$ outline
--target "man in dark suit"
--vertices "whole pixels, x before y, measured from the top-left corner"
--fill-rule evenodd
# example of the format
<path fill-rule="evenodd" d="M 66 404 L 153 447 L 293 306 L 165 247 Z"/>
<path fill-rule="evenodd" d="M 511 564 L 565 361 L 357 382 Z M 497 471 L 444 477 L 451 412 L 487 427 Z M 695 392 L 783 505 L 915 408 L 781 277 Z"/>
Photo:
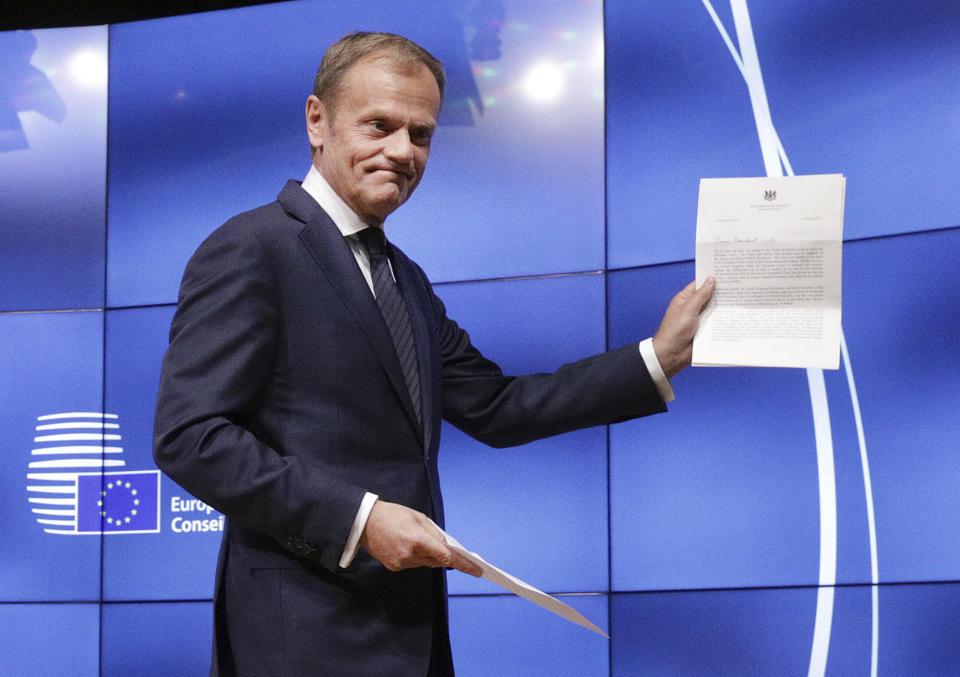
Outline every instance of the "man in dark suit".
<path fill-rule="evenodd" d="M 424 172 L 445 82 L 441 64 L 415 44 L 392 34 L 353 34 L 326 52 L 305 111 L 314 164 L 302 184 L 290 181 L 275 202 L 231 219 L 200 246 L 185 271 L 163 368 L 155 426 L 155 457 L 159 466 L 187 490 L 227 515 L 216 580 L 214 675 L 452 675 L 447 628 L 444 567 L 479 575 L 479 569 L 449 549 L 433 523 L 444 524 L 436 460 L 441 417 L 492 446 L 508 446 L 584 427 L 611 423 L 665 410 L 670 377 L 688 363 L 698 314 L 712 293 L 712 282 L 697 291 L 692 283 L 672 300 L 655 338 L 562 367 L 554 374 L 510 378 L 472 346 L 468 335 L 449 318 L 422 270 L 383 238 L 384 219 L 410 196 Z"/>

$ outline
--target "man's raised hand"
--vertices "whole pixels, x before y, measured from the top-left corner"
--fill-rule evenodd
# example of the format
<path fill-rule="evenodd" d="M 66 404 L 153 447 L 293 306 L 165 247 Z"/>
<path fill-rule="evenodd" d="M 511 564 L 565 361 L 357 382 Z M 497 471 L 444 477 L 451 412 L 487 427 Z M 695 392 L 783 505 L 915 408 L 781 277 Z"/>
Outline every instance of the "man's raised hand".
<path fill-rule="evenodd" d="M 668 306 L 658 329 L 653 339 L 654 350 L 667 378 L 671 378 L 683 368 L 690 365 L 692 358 L 692 342 L 698 326 L 700 313 L 707 304 L 712 296 L 715 286 L 715 279 L 709 276 L 698 290 L 694 280 L 672 298 Z"/>

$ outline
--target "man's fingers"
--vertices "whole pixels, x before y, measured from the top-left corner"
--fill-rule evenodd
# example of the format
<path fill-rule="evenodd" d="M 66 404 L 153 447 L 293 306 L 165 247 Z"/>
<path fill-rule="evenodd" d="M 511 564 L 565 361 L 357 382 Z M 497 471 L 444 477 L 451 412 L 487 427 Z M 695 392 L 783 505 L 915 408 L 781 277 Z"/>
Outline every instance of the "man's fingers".
<path fill-rule="evenodd" d="M 436 563 L 429 565 L 432 566 L 456 569 L 473 576 L 478 577 L 482 577 L 482 570 L 460 554 L 451 549 L 447 544 L 444 538 L 442 531 L 426 518 L 427 522 L 424 526 L 429 531 L 431 536 L 435 539 L 439 547 L 440 556 L 436 559 Z"/>
<path fill-rule="evenodd" d="M 478 578 L 482 576 L 482 569 L 458 553 L 446 548 L 449 555 L 449 561 L 443 566 L 456 569 L 470 575 Z"/>
<path fill-rule="evenodd" d="M 709 276 L 704 281 L 703 285 L 694 293 L 694 297 L 697 303 L 698 310 L 702 310 L 706 306 L 713 294 L 715 286 L 715 277 Z M 694 280 L 691 284 L 695 284 Z"/>
<path fill-rule="evenodd" d="M 692 341 L 698 325 L 700 314 L 711 298 L 715 287 L 715 279 L 711 276 L 705 279 L 699 290 L 694 279 L 673 297 L 653 338 L 654 351 L 667 378 L 671 378 L 682 369 L 690 364 L 692 349 Z"/>
<path fill-rule="evenodd" d="M 459 553 L 453 550 L 445 543 L 443 546 L 449 557 L 448 562 L 443 566 L 456 569 L 470 575 L 478 578 L 482 576 L 483 572 L 481 568 Z"/>
<path fill-rule="evenodd" d="M 454 551 L 442 541 L 436 540 L 431 536 L 421 544 L 421 548 L 416 556 L 414 566 L 426 566 L 442 568 L 453 568 L 476 577 L 482 576 L 482 570 L 460 554 Z"/>

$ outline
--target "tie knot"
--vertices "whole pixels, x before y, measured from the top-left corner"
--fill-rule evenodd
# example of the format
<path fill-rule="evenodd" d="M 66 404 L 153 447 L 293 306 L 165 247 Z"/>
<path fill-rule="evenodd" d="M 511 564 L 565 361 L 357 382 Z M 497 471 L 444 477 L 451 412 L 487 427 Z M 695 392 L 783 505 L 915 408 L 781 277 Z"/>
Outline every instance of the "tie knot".
<path fill-rule="evenodd" d="M 385 245 L 386 241 L 385 234 L 380 228 L 370 227 L 358 232 L 358 237 L 366 248 L 370 257 L 386 255 L 386 249 Z"/>

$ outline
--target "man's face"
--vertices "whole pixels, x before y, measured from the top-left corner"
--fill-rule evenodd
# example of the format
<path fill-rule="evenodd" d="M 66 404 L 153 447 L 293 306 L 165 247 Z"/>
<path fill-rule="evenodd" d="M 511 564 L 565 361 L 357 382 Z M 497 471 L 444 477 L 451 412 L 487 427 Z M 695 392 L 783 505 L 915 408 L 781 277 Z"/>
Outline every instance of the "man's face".
<path fill-rule="evenodd" d="M 376 58 L 367 57 L 356 64 L 345 74 L 332 118 L 316 96 L 309 97 L 306 110 L 308 134 L 315 151 L 314 164 L 337 194 L 367 223 L 380 224 L 413 193 L 425 169 L 440 102 L 439 88 L 433 75 L 425 65 L 417 63 L 402 67 L 396 67 Z"/>

